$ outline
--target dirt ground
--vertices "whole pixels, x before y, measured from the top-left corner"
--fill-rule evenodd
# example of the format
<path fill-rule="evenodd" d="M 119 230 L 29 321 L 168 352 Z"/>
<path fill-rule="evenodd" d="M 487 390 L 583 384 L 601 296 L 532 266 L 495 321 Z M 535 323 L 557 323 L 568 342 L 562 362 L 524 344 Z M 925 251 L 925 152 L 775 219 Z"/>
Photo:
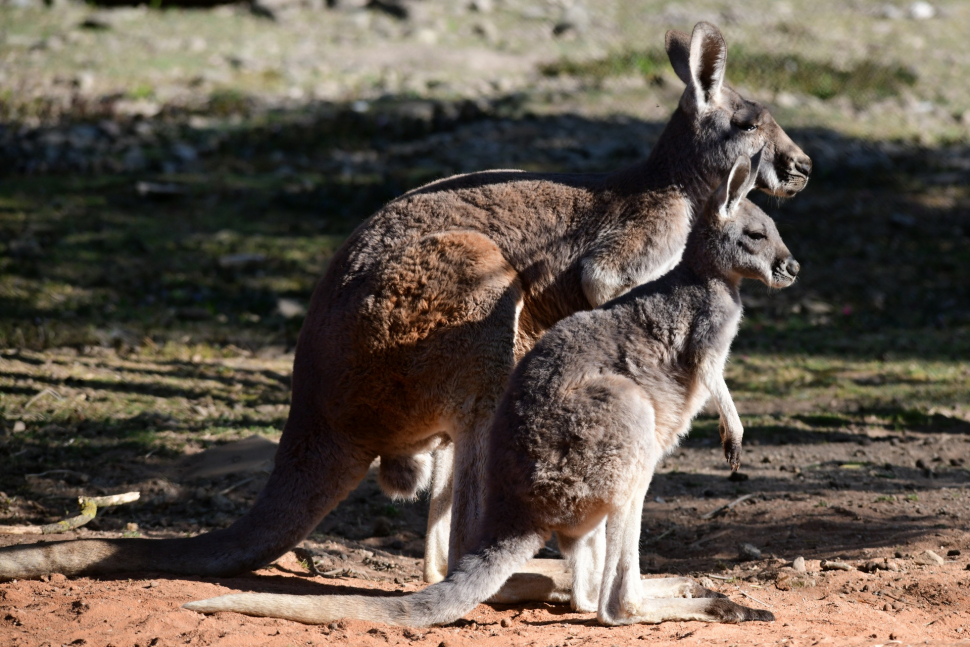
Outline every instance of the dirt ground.
<path fill-rule="evenodd" d="M 103 580 L 62 578 L 0 584 L 0 647 L 223 645 L 624 645 L 628 644 L 801 645 L 970 644 L 970 282 L 970 51 L 966 46 L 970 4 L 962 2 L 703 0 L 381 0 L 257 0 L 202 10 L 98 7 L 70 0 L 0 0 L 0 525 L 47 524 L 75 515 L 77 496 L 140 491 L 139 502 L 105 509 L 69 537 L 185 536 L 225 527 L 249 508 L 264 483 L 288 409 L 292 352 L 312 290 L 345 237 L 382 203 L 414 187 L 451 174 L 494 168 L 571 172 L 613 171 L 647 155 L 683 90 L 662 54 L 663 31 L 711 19 L 730 42 L 728 81 L 764 104 L 816 163 L 809 189 L 790 202 L 755 199 L 771 214 L 803 269 L 797 284 L 780 293 L 744 286 L 745 317 L 726 376 L 746 429 L 742 475 L 731 480 L 718 445 L 716 417 L 700 415 L 684 445 L 659 468 L 644 507 L 641 569 L 645 577 L 692 575 L 741 603 L 773 610 L 776 623 L 734 626 L 687 623 L 609 628 L 558 605 L 481 606 L 453 626 L 417 631 L 352 621 L 322 628 L 228 614 L 206 617 L 180 608 L 186 601 L 245 590 L 318 594 L 419 589 L 427 501 L 395 502 L 381 494 L 372 473 L 306 540 L 318 575 L 292 553 L 257 573 L 235 578 L 178 579 L 154 572 Z M 33 539 L 0 534 L 0 546 Z M 825 571 L 822 560 L 845 564 Z"/>
<path fill-rule="evenodd" d="M 773 610 L 776 623 L 733 626 L 675 622 L 658 626 L 598 627 L 594 618 L 557 605 L 480 606 L 457 625 L 430 629 L 406 629 L 355 621 L 320 627 L 228 614 L 207 617 L 179 608 L 188 601 L 235 591 L 269 591 L 311 595 L 379 590 L 400 593 L 419 589 L 426 502 L 394 503 L 379 492 L 374 471 L 304 543 L 321 575 L 313 575 L 293 552 L 257 573 L 235 578 L 177 578 L 151 573 L 101 580 L 53 575 L 45 581 L 0 583 L 0 645 L 83 646 L 384 644 L 617 645 L 640 639 L 681 644 L 914 644 L 957 644 L 970 630 L 970 483 L 964 465 L 970 439 L 965 413 L 952 411 L 930 424 L 902 426 L 869 413 L 843 413 L 853 423 L 796 413 L 804 404 L 775 401 L 770 424 L 763 422 L 770 405 L 748 397 L 741 383 L 736 392 L 748 427 L 742 474 L 731 479 L 715 440 L 714 419 L 704 415 L 687 441 L 661 467 L 644 504 L 641 569 L 645 577 L 685 574 L 704 579 L 737 602 Z M 136 504 L 103 509 L 95 520 L 66 537 L 177 536 L 226 525 L 249 505 L 265 480 L 276 447 L 272 434 L 246 436 L 248 429 L 197 435 L 189 443 L 163 428 L 149 457 L 123 445 L 100 449 L 74 467 L 28 475 L 20 496 L 2 496 L 1 523 L 48 522 L 70 515 L 71 496 L 140 490 L 144 498 Z M 253 375 L 286 377 L 291 356 L 197 361 L 195 371 L 173 371 L 172 362 L 142 357 L 114 358 L 110 352 L 81 358 L 50 352 L 3 357 L 3 374 L 23 387 L 45 377 L 56 384 L 60 398 L 30 404 L 56 417 L 57 408 L 77 404 L 81 386 L 69 376 L 74 373 L 105 382 L 136 370 L 170 375 L 168 386 L 157 375 L 141 385 L 135 376 L 130 387 L 166 401 L 167 389 L 201 390 L 207 376 L 233 374 L 220 385 L 230 393 L 236 383 L 260 384 Z M 285 404 L 258 407 L 271 420 L 285 413 Z M 762 554 L 741 558 L 739 544 L 751 544 Z M 848 570 L 823 570 L 821 560 L 842 562 Z M 51 447 L 25 443 L 24 457 Z M 34 539 L 0 534 L 3 545 Z M 273 393 L 283 387 L 264 377 L 263 386 Z M 806 573 L 791 567 L 797 556 L 805 559 Z M 558 557 L 554 543 L 542 551 L 544 557 Z M 81 400 L 95 418 L 98 403 Z M 218 403 L 223 392 L 213 385 L 211 394 Z"/>

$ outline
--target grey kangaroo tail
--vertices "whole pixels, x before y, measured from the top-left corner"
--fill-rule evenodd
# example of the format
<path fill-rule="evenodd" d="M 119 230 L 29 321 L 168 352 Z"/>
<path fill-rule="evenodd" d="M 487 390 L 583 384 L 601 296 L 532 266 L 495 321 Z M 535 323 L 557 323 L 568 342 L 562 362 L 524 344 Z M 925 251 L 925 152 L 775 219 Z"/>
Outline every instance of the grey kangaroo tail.
<path fill-rule="evenodd" d="M 543 546 L 542 534 L 535 532 L 496 541 L 485 548 L 463 557 L 456 571 L 444 580 L 421 591 L 401 597 L 343 596 L 306 596 L 254 593 L 228 595 L 185 604 L 184 608 L 205 613 L 230 611 L 256 616 L 280 618 L 311 624 L 320 624 L 341 619 L 358 619 L 405 626 L 429 626 L 454 622 L 499 591 L 504 582 Z"/>
<path fill-rule="evenodd" d="M 366 473 L 371 458 L 336 444 L 330 430 L 316 426 L 310 431 L 291 431 L 290 417 L 278 450 L 274 470 L 252 509 L 230 527 L 190 538 L 166 539 L 93 539 L 0 547 L 0 581 L 35 578 L 52 573 L 71 575 L 101 575 L 114 573 L 151 571 L 178 574 L 226 576 L 255 569 L 273 561 L 304 539 L 320 520 L 356 486 Z"/>

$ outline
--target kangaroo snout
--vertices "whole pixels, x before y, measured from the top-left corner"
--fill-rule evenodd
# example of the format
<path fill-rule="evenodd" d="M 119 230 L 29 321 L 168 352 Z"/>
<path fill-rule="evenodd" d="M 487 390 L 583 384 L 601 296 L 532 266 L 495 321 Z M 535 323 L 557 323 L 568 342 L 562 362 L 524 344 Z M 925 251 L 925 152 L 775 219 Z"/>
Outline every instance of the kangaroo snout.
<path fill-rule="evenodd" d="M 812 169 L 812 161 L 806 154 L 800 158 L 793 159 L 793 168 L 799 173 L 807 177 L 810 176 Z"/>
<path fill-rule="evenodd" d="M 787 273 L 793 277 L 795 277 L 798 273 L 800 268 L 800 264 L 790 255 L 787 260 L 784 262 L 783 266 Z"/>

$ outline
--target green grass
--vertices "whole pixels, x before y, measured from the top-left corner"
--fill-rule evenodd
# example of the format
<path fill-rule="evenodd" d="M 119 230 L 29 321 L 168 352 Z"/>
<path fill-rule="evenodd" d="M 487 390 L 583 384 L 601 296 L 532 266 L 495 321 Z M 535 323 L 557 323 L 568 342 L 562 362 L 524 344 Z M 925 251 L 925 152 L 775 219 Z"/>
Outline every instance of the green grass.
<path fill-rule="evenodd" d="M 888 65 L 869 60 L 863 60 L 845 69 L 838 68 L 828 62 L 810 59 L 796 54 L 781 55 L 751 51 L 739 46 L 732 46 L 728 55 L 728 81 L 735 85 L 751 88 L 800 93 L 826 100 L 843 95 L 859 105 L 879 99 L 898 95 L 902 89 L 915 85 L 918 76 L 911 69 L 896 65 Z M 654 80 L 670 67 L 667 56 L 662 49 L 616 51 L 603 58 L 582 61 L 565 58 L 542 67 L 541 72 L 548 76 L 569 75 L 592 79 L 635 74 Z"/>

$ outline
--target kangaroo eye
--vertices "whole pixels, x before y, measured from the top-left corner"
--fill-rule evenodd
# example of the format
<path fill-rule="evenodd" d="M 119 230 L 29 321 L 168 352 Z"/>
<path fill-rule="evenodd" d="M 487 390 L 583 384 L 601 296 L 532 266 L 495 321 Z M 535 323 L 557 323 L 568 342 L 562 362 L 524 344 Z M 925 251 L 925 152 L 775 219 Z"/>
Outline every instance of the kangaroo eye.
<path fill-rule="evenodd" d="M 756 240 L 761 240 L 767 237 L 763 232 L 755 231 L 744 231 L 745 235 L 749 238 Z"/>
<path fill-rule="evenodd" d="M 734 126 L 740 130 L 747 132 L 751 132 L 757 129 L 757 125 L 753 123 L 749 122 L 743 123 L 735 123 Z"/>

